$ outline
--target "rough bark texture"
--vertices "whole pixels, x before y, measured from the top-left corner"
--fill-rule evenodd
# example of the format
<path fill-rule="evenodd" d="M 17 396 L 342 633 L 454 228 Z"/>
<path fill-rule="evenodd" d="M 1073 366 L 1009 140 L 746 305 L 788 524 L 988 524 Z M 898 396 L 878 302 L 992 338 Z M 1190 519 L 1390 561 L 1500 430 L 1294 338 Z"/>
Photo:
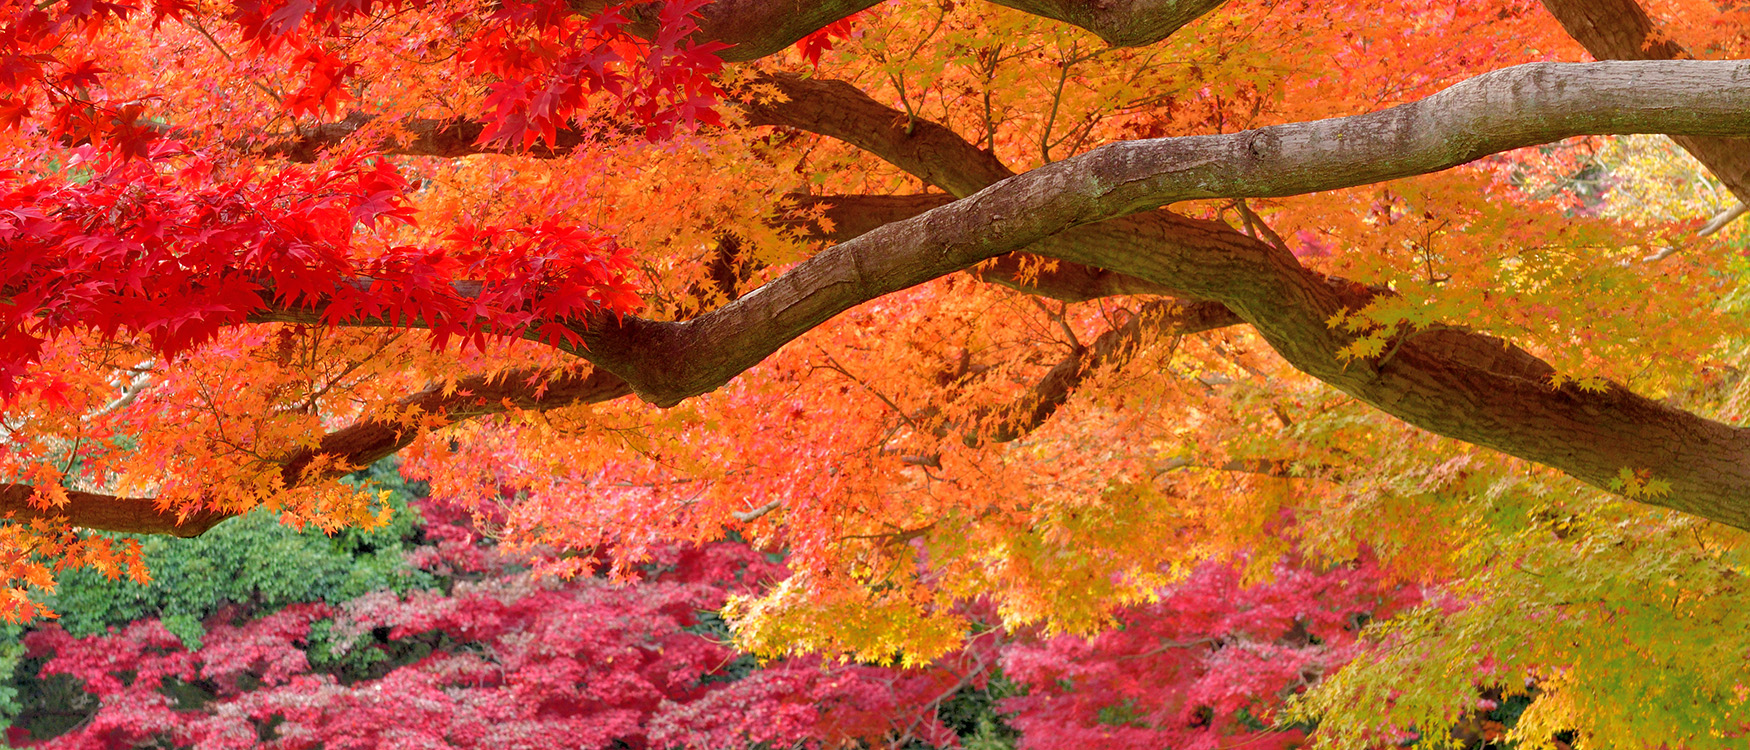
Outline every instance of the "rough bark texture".
<path fill-rule="evenodd" d="M 67 504 L 61 508 L 40 509 L 31 501 L 36 488 L 27 485 L 13 484 L 0 484 L 0 516 L 15 521 L 25 522 L 40 518 L 53 520 L 62 518 L 70 525 L 83 528 L 190 537 L 198 536 L 234 514 L 221 511 L 205 510 L 185 515 L 164 511 L 153 498 L 122 497 L 66 490 Z"/>
<path fill-rule="evenodd" d="M 728 62 L 750 61 L 775 53 L 824 26 L 876 4 L 880 0 L 828 0 L 821 2 L 797 2 L 793 0 L 718 0 L 702 8 L 698 41 L 721 41 L 733 46 L 719 55 Z M 1134 46 L 1155 43 L 1223 4 L 1226 0 L 997 0 L 998 4 L 1079 26 L 1092 32 L 1114 46 Z M 633 32 L 649 37 L 655 30 L 659 3 L 646 3 L 633 6 L 624 12 L 631 18 Z M 569 7 L 583 14 L 594 13 L 612 4 L 607 0 L 572 0 Z"/>
<path fill-rule="evenodd" d="M 664 322 L 636 319 L 573 321 L 589 346 L 573 352 L 599 369 L 532 402 L 533 389 L 498 381 L 494 395 L 542 406 L 606 399 L 630 392 L 663 406 L 715 389 L 809 329 L 861 302 L 993 259 L 986 276 L 1019 285 L 1017 250 L 1061 261 L 1064 277 L 1034 289 L 1075 300 L 1116 293 L 1169 293 L 1195 300 L 1212 321 L 1249 323 L 1292 365 L 1413 425 L 1557 468 L 1606 489 L 1623 469 L 1646 471 L 1672 485 L 1670 495 L 1643 500 L 1750 529 L 1750 440 L 1743 430 L 1668 408 L 1614 385 L 1599 393 L 1549 387 L 1550 366 L 1501 340 L 1454 328 L 1433 327 L 1405 340 L 1392 356 L 1379 362 L 1345 362 L 1337 355 L 1349 338 L 1324 324 L 1335 312 L 1363 305 L 1382 291 L 1314 274 L 1287 252 L 1220 224 L 1181 217 L 1157 207 L 1192 198 L 1279 196 L 1351 186 L 1445 169 L 1491 153 L 1576 135 L 1663 132 L 1705 140 L 1750 135 L 1750 63 L 1647 61 L 1521 66 L 1478 76 L 1426 100 L 1374 113 L 1230 134 L 1120 143 L 1018 175 L 944 127 L 901 117 L 844 83 L 779 78 L 792 101 L 748 109 L 753 122 L 798 128 L 850 142 L 915 174 L 949 196 L 895 200 L 844 226 L 846 239 L 739 299 L 692 321 Z M 870 3 L 859 1 L 801 6 L 772 0 L 724 0 L 707 7 L 706 34 L 738 45 L 725 57 L 758 56 Z M 1118 44 L 1157 38 L 1219 2 L 1062 2 L 1015 0 L 1011 6 L 1086 26 Z M 1674 46 L 1646 45 L 1650 23 L 1631 1 L 1547 2 L 1582 42 L 1659 57 L 1682 56 Z M 1078 352 L 1043 380 L 1009 426 L 1019 430 L 1044 421 L 1096 359 L 1117 356 L 1128 333 L 1113 331 L 1110 346 Z M 317 453 L 363 464 L 411 440 L 391 426 L 366 423 L 331 435 L 311 454 L 286 459 L 286 480 L 293 483 Z M 82 495 L 61 512 L 79 525 L 176 533 L 196 528 L 140 516 L 141 501 Z M 430 390 L 408 397 L 455 420 L 493 408 Z M 0 487 L 0 507 L 28 514 L 19 487 Z M 314 320 L 311 310 L 266 311 L 255 320 Z M 442 149 L 445 129 L 433 129 L 431 150 Z"/>
<path fill-rule="evenodd" d="M 1166 38 L 1184 26 L 1224 4 L 1226 0 L 991 0 L 996 3 L 1032 14 L 1061 20 L 1092 32 L 1113 46 L 1144 46 Z"/>
<path fill-rule="evenodd" d="M 1660 37 L 1652 20 L 1634 0 L 1543 0 L 1544 6 L 1560 21 L 1567 32 L 1598 60 L 1664 60 L 1689 59 L 1694 57 L 1673 39 Z M 1750 139 L 1679 136 L 1672 139 L 1709 169 L 1741 202 L 1750 203 Z"/>
<path fill-rule="evenodd" d="M 732 45 L 718 55 L 727 62 L 743 62 L 774 54 L 821 28 L 864 9 L 879 4 L 880 0 L 818 0 L 814 2 L 798 2 L 794 0 L 716 0 L 702 8 L 696 42 L 717 41 Z M 652 2 L 633 5 L 622 11 L 631 21 L 629 28 L 633 33 L 647 38 L 654 35 L 661 4 Z M 586 15 L 593 14 L 615 3 L 611 0 L 572 0 L 569 5 L 573 10 Z"/>
<path fill-rule="evenodd" d="M 1365 115 L 1286 125 L 1233 134 L 1120 143 L 1006 179 L 978 193 L 823 251 L 767 285 L 720 309 L 681 324 L 638 320 L 579 329 L 589 348 L 576 353 L 625 377 L 640 395 L 663 406 L 714 389 L 788 341 L 851 306 L 1050 238 L 1030 251 L 1125 273 L 1202 299 L 1220 299 L 1222 290 L 1185 282 L 1208 272 L 1198 268 L 1130 270 L 1131 257 L 1073 257 L 1084 236 L 1118 233 L 1126 244 L 1165 231 L 1159 226 L 1087 227 L 1094 223 L 1193 198 L 1287 195 L 1363 184 L 1444 169 L 1491 153 L 1580 134 L 1636 132 L 1750 133 L 1750 63 L 1690 62 L 1529 64 L 1480 76 L 1423 101 Z"/>
<path fill-rule="evenodd" d="M 602 333 L 591 352 L 606 353 L 621 336 L 668 353 L 663 360 L 688 367 L 649 371 L 661 380 L 636 385 L 660 404 L 739 371 L 738 356 L 752 359 L 833 314 L 834 298 L 867 298 L 965 265 L 982 254 L 1019 249 L 1123 273 L 1198 298 L 1220 301 L 1250 323 L 1293 365 L 1414 425 L 1562 469 L 1588 483 L 1608 488 L 1622 469 L 1647 470 L 1673 484 L 1672 494 L 1652 501 L 1739 527 L 1750 525 L 1750 479 L 1743 460 L 1750 446 L 1741 430 L 1667 408 L 1615 386 L 1601 394 L 1549 388 L 1549 366 L 1500 340 L 1456 330 L 1432 330 L 1410 339 L 1385 366 L 1344 362 L 1336 354 L 1348 341 L 1323 323 L 1333 312 L 1365 303 L 1376 292 L 1313 275 L 1287 253 L 1218 225 L 1157 212 L 1093 224 L 1096 219 L 1183 197 L 1287 194 L 1444 168 L 1501 148 L 1565 136 L 1556 131 L 1589 127 L 1616 132 L 1637 128 L 1625 109 L 1598 110 L 1571 96 L 1628 105 L 1621 87 L 1665 77 L 1653 68 L 1603 67 L 1585 83 L 1567 75 L 1572 66 L 1536 65 L 1490 74 L 1420 103 L 1369 115 L 1230 135 L 1123 144 L 1023 175 L 909 221 L 889 225 L 822 254 L 766 288 L 697 321 Z M 1690 116 L 1714 106 L 1692 95 L 1676 95 L 1644 111 Z M 1741 86 L 1746 72 L 1736 63 L 1718 65 L 1716 85 Z M 939 143 L 931 148 L 934 174 L 953 162 Z M 949 183 L 985 169 L 975 157 L 963 172 L 938 178 Z M 1690 126 L 1670 121 L 1655 129 L 1682 131 Z M 1720 91 L 1693 81 L 1688 92 Z M 1723 102 L 1718 115 L 1742 122 Z M 616 364 L 642 370 L 631 357 Z M 896 148 L 896 164 L 912 152 Z"/>
<path fill-rule="evenodd" d="M 1595 486 L 1608 487 L 1622 469 L 1648 470 L 1673 484 L 1671 495 L 1653 501 L 1739 527 L 1750 527 L 1750 446 L 1737 429 L 1666 408 L 1615 386 L 1602 394 L 1550 389 L 1547 365 L 1493 338 L 1454 330 L 1430 330 L 1407 341 L 1385 366 L 1343 360 L 1336 354 L 1349 340 L 1324 324 L 1335 312 L 1364 304 L 1376 291 L 1326 279 L 1305 269 L 1288 253 L 1219 225 L 1146 209 L 1189 198 L 1284 195 L 1356 185 L 1448 168 L 1497 151 L 1588 133 L 1667 132 L 1715 135 L 1750 132 L 1750 63 L 1685 61 L 1523 65 L 1479 76 L 1423 101 L 1374 113 L 1230 134 L 1121 143 L 1002 180 L 966 198 L 869 232 L 805 261 L 767 285 L 692 321 L 660 322 L 630 318 L 577 327 L 589 346 L 574 353 L 623 378 L 644 399 L 665 406 L 716 388 L 806 331 L 856 304 L 1018 250 L 1114 271 L 1199 299 L 1219 301 L 1250 324 L 1294 366 L 1417 426 L 1559 468 Z M 958 185 L 989 168 L 975 157 L 951 174 L 941 172 L 959 148 L 935 138 L 928 158 L 937 180 Z M 891 150 L 897 163 L 911 160 L 912 149 Z M 847 134 L 870 131 L 853 123 L 841 126 Z"/>
<path fill-rule="evenodd" d="M 1173 290 L 1150 281 L 1104 269 L 1060 261 L 1051 261 L 1021 252 L 997 257 L 972 269 L 981 280 L 1031 294 L 1067 302 L 1078 302 L 1118 295 L 1174 295 Z M 797 226 L 806 236 L 843 243 L 892 222 L 910 218 L 952 202 L 952 197 L 942 194 L 927 193 L 914 195 L 889 196 L 877 195 L 790 196 L 791 201 L 800 207 L 825 206 L 824 215 L 832 224 L 833 230 L 825 233 L 812 226 Z M 977 148 L 966 143 L 966 150 L 982 154 Z"/>

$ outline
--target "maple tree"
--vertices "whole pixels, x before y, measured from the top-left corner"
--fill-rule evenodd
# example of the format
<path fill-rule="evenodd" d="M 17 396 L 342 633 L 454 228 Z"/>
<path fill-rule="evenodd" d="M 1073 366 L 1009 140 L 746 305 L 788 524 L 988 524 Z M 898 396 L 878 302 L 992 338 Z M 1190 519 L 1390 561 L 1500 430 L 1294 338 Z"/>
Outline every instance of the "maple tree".
<path fill-rule="evenodd" d="M 1253 581 L 1290 554 L 1341 567 L 1370 548 L 1397 577 L 1444 583 L 1443 595 L 1382 627 L 1372 650 L 1299 703 L 1336 742 L 1450 725 L 1489 687 L 1535 696 L 1519 731 L 1531 742 L 1565 732 L 1704 746 L 1741 733 L 1724 708 L 1743 705 L 1742 599 L 1744 336 L 1736 228 L 1694 239 L 1705 218 L 1599 211 L 1569 178 L 1610 166 L 1586 135 L 1668 132 L 1739 200 L 1749 197 L 1740 10 L 1698 2 L 1423 3 L 1386 12 L 1284 0 L 952 3 L 431 2 L 9 3 L 0 22 L 8 179 L 0 206 L 0 386 L 8 616 L 37 614 L 27 591 L 70 565 L 147 576 L 135 548 L 75 528 L 195 535 L 254 508 L 328 529 L 384 522 L 378 499 L 335 478 L 398 450 L 444 494 L 474 499 L 508 542 L 614 553 L 604 564 L 621 571 L 672 543 L 716 540 L 732 529 L 790 555 L 790 578 L 726 602 L 739 644 L 765 653 L 816 650 L 921 664 L 960 645 L 969 623 L 954 603 L 987 597 L 1004 625 L 1092 634 L 1209 559 L 1245 554 Z M 602 560 L 590 554 L 554 558 L 552 572 L 581 573 Z M 1626 689 L 1658 712 L 1606 711 Z"/>
<path fill-rule="evenodd" d="M 1416 598 L 1414 588 L 1390 585 L 1372 565 L 1316 572 L 1283 563 L 1275 582 L 1242 589 L 1237 566 L 1210 560 L 1155 604 L 1122 613 L 1128 627 L 1095 641 L 988 630 L 924 669 L 835 663 L 815 657 L 756 664 L 725 647 L 721 625 L 704 617 L 731 591 L 747 592 L 786 574 L 774 557 L 732 542 L 663 550 L 623 586 L 588 576 L 564 582 L 530 576 L 530 558 L 493 543 L 457 503 L 413 499 L 420 521 L 403 511 L 395 528 L 347 535 L 346 546 L 372 549 L 357 568 L 389 572 L 377 559 L 406 553 L 401 588 L 365 592 L 310 582 L 334 551 L 286 555 L 287 546 L 333 547 L 320 533 L 293 534 L 257 514 L 217 531 L 214 547 L 192 555 L 173 545 L 155 545 L 148 555 L 155 571 L 205 564 L 229 590 L 214 598 L 195 575 L 147 586 L 75 574 L 56 596 L 69 616 L 24 635 L 28 667 L 10 744 L 46 748 L 149 746 L 378 747 L 397 744 L 494 747 L 835 746 L 852 739 L 882 748 L 992 743 L 994 710 L 1021 728 L 1021 748 L 1076 747 L 1087 741 L 1138 746 L 1205 741 L 1291 744 L 1301 733 L 1258 731 L 1279 705 L 1275 692 L 1342 663 L 1355 648 L 1358 618 L 1386 615 Z M 169 597 L 171 617 L 136 617 L 132 592 Z M 1162 689 L 1175 694 L 1160 718 L 1142 714 Z M 992 623 L 994 614 L 974 604 L 968 615 Z M 393 472 L 374 474 L 399 492 Z"/>

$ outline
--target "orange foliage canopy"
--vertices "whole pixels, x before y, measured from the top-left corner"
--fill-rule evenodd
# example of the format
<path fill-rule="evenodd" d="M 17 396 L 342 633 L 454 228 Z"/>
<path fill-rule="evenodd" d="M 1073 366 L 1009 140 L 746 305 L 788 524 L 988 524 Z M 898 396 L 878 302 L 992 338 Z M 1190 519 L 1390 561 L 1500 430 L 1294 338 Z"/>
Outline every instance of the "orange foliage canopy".
<path fill-rule="evenodd" d="M 949 602 L 990 594 L 1005 620 L 1086 632 L 1208 557 L 1245 553 L 1260 576 L 1291 546 L 1336 563 L 1371 547 L 1405 577 L 1443 579 L 1480 564 L 1478 538 L 1507 539 L 1582 512 L 1650 519 L 1646 534 L 1750 529 L 1750 438 L 1739 433 L 1737 261 L 1719 239 L 1691 240 L 1702 220 L 1654 223 L 1602 215 L 1588 187 L 1599 134 L 1673 133 L 1739 196 L 1750 196 L 1750 173 L 1729 137 L 1750 135 L 1750 84 L 1734 62 L 1744 47 L 1741 18 L 1689 0 L 1578 2 L 1343 4 L 1280 0 L 1002 0 L 996 4 L 534 0 L 38 2 L 0 3 L 0 145 L 11 168 L 0 185 L 0 422 L 6 617 L 34 615 L 26 592 L 61 564 L 145 574 L 125 546 L 71 533 L 73 527 L 190 535 L 255 508 L 326 528 L 378 522 L 375 499 L 335 479 L 397 450 L 443 494 L 475 498 L 508 541 L 639 557 L 663 542 L 741 536 L 790 552 L 794 578 L 731 607 L 746 645 L 923 659 L 953 646 L 965 631 Z M 1613 505 L 1586 484 L 1640 502 Z"/>

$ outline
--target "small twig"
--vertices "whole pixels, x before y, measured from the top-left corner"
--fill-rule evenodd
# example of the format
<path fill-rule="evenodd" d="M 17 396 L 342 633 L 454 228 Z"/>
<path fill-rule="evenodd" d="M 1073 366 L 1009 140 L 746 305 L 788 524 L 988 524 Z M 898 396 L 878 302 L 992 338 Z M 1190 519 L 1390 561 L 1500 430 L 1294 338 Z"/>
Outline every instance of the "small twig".
<path fill-rule="evenodd" d="M 1252 210 L 1243 198 L 1235 200 L 1235 204 L 1242 216 L 1244 222 L 1255 238 L 1262 239 L 1276 248 L 1285 252 L 1291 252 L 1282 237 L 1266 224 L 1261 217 Z"/>
<path fill-rule="evenodd" d="M 84 421 L 100 418 L 130 405 L 152 381 L 152 360 L 142 366 L 148 369 L 136 371 L 136 375 L 131 379 L 121 395 L 97 410 L 82 417 Z"/>
<path fill-rule="evenodd" d="M 912 135 L 918 118 L 917 114 L 913 109 L 908 99 L 903 76 L 896 76 L 890 71 L 888 77 L 898 94 L 906 117 L 905 133 L 908 137 Z"/>
<path fill-rule="evenodd" d="M 1414 336 L 1417 332 L 1412 329 L 1398 336 L 1392 347 L 1375 365 L 1375 369 L 1383 369 L 1385 365 L 1392 359 L 1399 350 L 1405 341 Z"/>
<path fill-rule="evenodd" d="M 196 21 L 192 19 L 184 19 L 184 23 L 195 30 L 210 43 L 210 45 L 228 61 L 233 61 L 234 59 L 230 52 L 206 29 Z M 280 95 L 262 83 L 252 78 L 246 78 L 245 80 L 277 103 L 283 104 L 283 100 Z"/>
<path fill-rule="evenodd" d="M 1750 212 L 1750 205 L 1741 201 L 1733 207 L 1716 215 L 1695 234 L 1696 238 L 1705 238 L 1717 233 L 1737 219 Z M 1661 261 L 1679 252 L 1683 247 L 1678 244 L 1674 244 L 1656 253 L 1642 258 L 1642 263 L 1652 263 Z"/>
<path fill-rule="evenodd" d="M 897 404 L 884 394 L 853 374 L 822 348 L 818 348 L 822 355 L 826 357 L 828 365 L 819 369 L 824 369 L 839 373 L 857 384 L 880 400 L 895 412 L 900 418 L 915 429 L 922 430 L 923 428 L 919 425 Z"/>
<path fill-rule="evenodd" d="M 1072 42 L 1068 57 L 1060 61 L 1060 74 L 1053 96 L 1051 109 L 1039 141 L 1041 151 L 1042 161 L 1048 164 L 1052 162 L 1051 153 L 1051 132 L 1056 120 L 1061 103 L 1063 91 L 1068 79 L 1070 68 L 1080 61 L 1075 57 L 1078 50 L 1078 43 Z"/>
<path fill-rule="evenodd" d="M 1697 233 L 1696 237 L 1706 237 L 1716 233 L 1732 222 L 1750 211 L 1750 205 L 1740 201 L 1736 206 L 1715 216 L 1701 229 Z"/>
<path fill-rule="evenodd" d="M 991 91 L 997 68 L 1000 62 L 1002 44 L 998 43 L 990 52 L 990 59 L 981 72 L 984 74 L 983 101 L 983 113 L 985 129 L 984 145 L 987 151 L 995 153 L 995 127 L 991 102 Z M 979 56 L 981 64 L 985 63 L 984 52 L 980 51 Z"/>
<path fill-rule="evenodd" d="M 746 511 L 740 511 L 732 512 L 731 516 L 744 523 L 750 523 L 780 507 L 782 503 L 781 500 L 774 500 L 762 506 Z"/>
<path fill-rule="evenodd" d="M 1038 297 L 1028 297 L 1032 302 L 1055 322 L 1065 334 L 1073 351 L 1082 351 L 1084 348 L 1065 318 L 1064 313 L 1067 309 L 1067 303 L 1060 303 L 1061 307 L 1058 311 L 1053 311 Z"/>

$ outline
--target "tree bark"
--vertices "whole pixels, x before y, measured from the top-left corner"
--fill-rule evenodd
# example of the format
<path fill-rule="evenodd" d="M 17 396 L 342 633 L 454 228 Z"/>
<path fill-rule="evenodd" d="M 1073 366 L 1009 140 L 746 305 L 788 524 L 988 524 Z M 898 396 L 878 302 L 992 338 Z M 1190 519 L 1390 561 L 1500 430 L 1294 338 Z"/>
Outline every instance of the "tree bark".
<path fill-rule="evenodd" d="M 1558 20 L 1567 32 L 1598 60 L 1663 60 L 1692 59 L 1692 55 L 1674 40 L 1659 35 L 1652 20 L 1635 0 L 1543 0 L 1544 5 Z M 1709 169 L 1741 202 L 1750 203 L 1750 140 L 1676 135 L 1672 139 Z"/>
<path fill-rule="evenodd" d="M 878 4 L 880 0 L 828 0 L 817 2 L 796 2 L 792 0 L 716 0 L 700 9 L 699 31 L 694 41 L 720 41 L 732 46 L 718 55 L 728 62 L 750 61 L 778 52 L 826 25 Z M 1115 46 L 1140 46 L 1160 41 L 1187 24 L 1224 4 L 1226 0 L 996 0 L 998 4 L 1085 28 Z M 660 3 L 643 3 L 626 10 L 633 32 L 648 37 L 654 34 Z M 595 13 L 612 4 L 609 0 L 572 0 L 570 8 L 585 15 Z"/>
<path fill-rule="evenodd" d="M 1431 328 L 1407 340 L 1387 362 L 1346 362 L 1337 355 L 1349 338 L 1324 324 L 1335 313 L 1364 305 L 1379 291 L 1325 278 L 1299 265 L 1291 254 L 1222 226 L 1151 209 L 1190 198 L 1281 196 L 1351 186 L 1442 170 L 1494 152 L 1578 135 L 1660 132 L 1702 136 L 1750 135 L 1750 62 L 1651 61 L 1524 65 L 1479 76 L 1419 102 L 1369 114 L 1227 134 L 1118 143 L 1016 176 L 957 137 L 913 122 L 917 142 L 882 142 L 883 130 L 843 110 L 817 112 L 816 133 L 838 128 L 846 139 L 933 175 L 930 180 L 962 198 L 831 247 L 743 297 L 692 321 L 666 322 L 637 319 L 570 321 L 588 344 L 571 352 L 597 365 L 602 375 L 576 398 L 614 397 L 628 390 L 662 406 L 717 388 L 796 337 L 854 305 L 1020 249 L 1136 279 L 1149 288 L 1216 302 L 1250 324 L 1292 365 L 1418 427 L 1556 467 L 1592 485 L 1608 488 L 1623 469 L 1647 472 L 1672 484 L 1670 495 L 1640 499 L 1750 529 L 1750 442 L 1739 429 L 1673 410 L 1613 385 L 1601 394 L 1549 387 L 1549 366 L 1500 340 L 1455 329 Z M 361 461 L 403 439 L 388 426 L 366 426 L 316 452 Z M 265 311 L 254 320 L 316 321 L 316 310 Z M 296 458 L 287 463 L 291 481 L 302 481 Z"/>
<path fill-rule="evenodd" d="M 642 398 L 664 406 L 716 388 L 803 333 L 855 304 L 1018 250 L 1118 272 L 1197 299 L 1219 301 L 1250 324 L 1294 366 L 1414 425 L 1552 466 L 1607 490 L 1624 469 L 1647 472 L 1673 485 L 1670 495 L 1645 500 L 1750 529 L 1750 445 L 1738 429 L 1667 408 L 1614 385 L 1602 393 L 1550 388 L 1548 365 L 1495 338 L 1453 329 L 1430 329 L 1406 341 L 1388 362 L 1347 362 L 1337 355 L 1350 338 L 1324 324 L 1335 313 L 1364 305 L 1378 291 L 1324 278 L 1302 267 L 1289 253 L 1219 225 L 1146 209 L 1183 199 L 1286 195 L 1362 184 L 1448 168 L 1496 151 L 1578 135 L 1653 131 L 1713 135 L 1750 133 L 1750 63 L 1686 61 L 1524 65 L 1480 76 L 1427 99 L 1377 113 L 1221 135 L 1120 143 L 1002 180 L 960 200 L 828 249 L 733 303 L 688 322 L 659 322 L 630 318 L 577 326 L 588 347 L 573 352 L 622 377 Z M 952 146 L 936 145 L 931 160 Z"/>
<path fill-rule="evenodd" d="M 605 401 L 628 395 L 631 391 L 624 381 L 607 372 L 585 368 L 581 371 L 512 371 L 492 377 L 475 376 L 448 383 L 435 383 L 397 402 L 399 412 L 437 416 L 446 424 L 514 408 L 535 409 Z M 0 516 L 17 521 L 60 519 L 75 527 L 101 530 L 195 537 L 238 512 L 222 507 L 207 506 L 193 510 L 162 507 L 157 499 L 67 490 L 68 503 L 60 507 L 40 507 L 33 499 L 37 489 L 30 485 L 0 483 Z M 408 446 L 423 433 L 419 428 L 396 422 L 366 420 L 324 435 L 314 447 L 297 451 L 281 461 L 281 481 L 287 488 L 335 477 L 363 467 Z M 320 476 L 306 476 L 306 471 L 320 456 L 343 468 Z"/>

